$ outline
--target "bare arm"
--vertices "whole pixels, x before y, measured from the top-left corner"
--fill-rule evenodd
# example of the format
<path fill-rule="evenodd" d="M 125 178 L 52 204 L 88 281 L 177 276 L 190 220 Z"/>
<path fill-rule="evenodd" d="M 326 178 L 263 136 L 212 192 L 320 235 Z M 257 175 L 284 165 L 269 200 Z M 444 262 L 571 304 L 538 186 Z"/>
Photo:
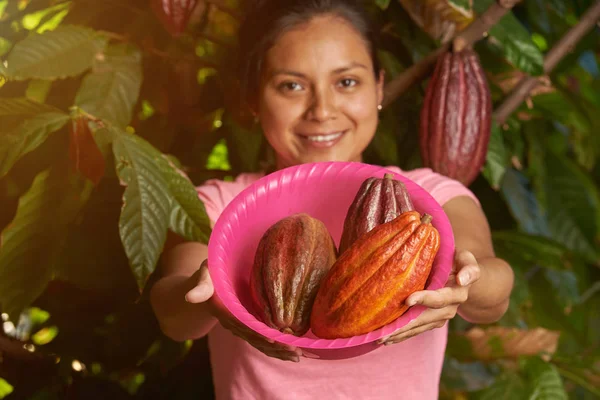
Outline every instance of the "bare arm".
<path fill-rule="evenodd" d="M 473 323 L 493 323 L 502 317 L 508 308 L 510 294 L 513 286 L 514 274 L 509 264 L 503 260 L 496 257 L 494 252 L 489 225 L 483 212 L 471 198 L 464 196 L 453 199 L 446 203 L 443 207 L 452 225 L 455 238 L 455 246 L 457 250 L 468 250 L 474 255 L 480 267 L 480 278 L 470 287 L 467 301 L 460 305 L 457 313 L 466 320 Z"/>
<path fill-rule="evenodd" d="M 207 334 L 218 321 L 210 312 L 211 304 L 207 301 L 196 303 L 190 303 L 186 301 L 186 294 L 198 284 L 197 272 L 202 262 L 207 258 L 208 252 L 207 246 L 201 243 L 191 242 L 184 242 L 176 240 L 178 242 L 164 251 L 159 265 L 161 276 L 150 290 L 150 301 L 161 328 L 165 335 L 175 340 L 180 341 L 199 338 Z M 213 293 L 206 293 L 206 298 L 210 297 Z"/>

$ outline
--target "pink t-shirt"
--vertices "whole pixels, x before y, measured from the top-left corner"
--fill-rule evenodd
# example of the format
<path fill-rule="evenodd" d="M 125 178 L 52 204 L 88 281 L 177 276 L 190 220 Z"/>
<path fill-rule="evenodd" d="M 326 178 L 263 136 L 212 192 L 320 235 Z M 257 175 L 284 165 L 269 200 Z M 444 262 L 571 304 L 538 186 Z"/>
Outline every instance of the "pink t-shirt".
<path fill-rule="evenodd" d="M 395 345 L 385 346 L 361 356 L 344 360 L 317 360 L 302 357 L 299 363 L 278 360 L 265 355 L 217 324 L 208 335 L 208 339 L 216 397 L 219 400 L 260 400 L 375 399 L 429 400 L 438 398 L 439 383 L 447 339 L 447 326 L 429 331 Z M 242 174 L 233 182 L 211 180 L 197 188 L 200 198 L 204 203 L 209 217 L 214 223 L 231 200 L 245 188 L 263 176 L 262 174 Z M 441 204 L 457 196 L 469 196 L 479 205 L 477 198 L 464 186 L 460 183 L 424 168 L 410 171 L 402 171 L 396 167 L 386 167 L 393 171 L 402 174 L 424 188 Z"/>

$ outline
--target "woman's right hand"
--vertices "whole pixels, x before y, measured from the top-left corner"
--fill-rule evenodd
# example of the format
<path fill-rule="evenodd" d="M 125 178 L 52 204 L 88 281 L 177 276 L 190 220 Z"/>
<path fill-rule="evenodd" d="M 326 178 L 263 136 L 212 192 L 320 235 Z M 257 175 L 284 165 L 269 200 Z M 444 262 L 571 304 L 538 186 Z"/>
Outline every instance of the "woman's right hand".
<path fill-rule="evenodd" d="M 314 356 L 302 352 L 302 350 L 296 347 L 278 343 L 255 332 L 239 321 L 230 313 L 214 293 L 214 287 L 208 269 L 207 261 L 205 260 L 199 269 L 190 278 L 195 286 L 186 293 L 186 301 L 190 303 L 197 303 L 208 302 L 212 315 L 217 318 L 223 327 L 242 339 L 260 351 L 268 356 L 288 361 L 299 362 L 299 356 L 312 357 Z"/>

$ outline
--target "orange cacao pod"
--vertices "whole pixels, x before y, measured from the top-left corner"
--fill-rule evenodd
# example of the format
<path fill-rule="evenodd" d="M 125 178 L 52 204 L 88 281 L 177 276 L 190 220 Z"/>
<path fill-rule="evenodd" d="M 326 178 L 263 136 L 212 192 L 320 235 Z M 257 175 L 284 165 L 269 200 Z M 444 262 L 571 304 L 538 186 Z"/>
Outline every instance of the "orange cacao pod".
<path fill-rule="evenodd" d="M 420 117 L 420 151 L 424 165 L 439 173 L 459 181 L 468 186 L 475 180 L 485 163 L 490 135 L 492 107 L 491 96 L 488 84 L 477 55 L 472 49 L 466 48 L 457 52 L 448 51 L 440 56 L 426 91 Z"/>
<path fill-rule="evenodd" d="M 418 211 L 410 211 L 402 214 L 392 221 L 378 226 L 355 241 L 338 259 L 327 274 L 318 291 L 311 314 L 311 329 L 316 336 L 329 339 L 348 337 L 367 333 L 392 322 L 403 314 L 407 309 L 405 301 L 408 296 L 418 290 L 423 290 L 439 248 L 440 238 L 437 229 L 431 225 L 431 216 L 424 214 L 422 218 Z"/>
<path fill-rule="evenodd" d="M 368 232 L 378 225 L 392 221 L 399 215 L 405 212 L 415 210 L 408 192 L 403 182 L 393 179 L 393 174 L 385 173 L 383 179 L 372 177 L 368 178 L 363 182 L 346 214 L 339 250 L 340 254 L 344 252 L 357 238 Z"/>
<path fill-rule="evenodd" d="M 336 260 L 337 254 L 334 241 L 323 222 L 306 214 L 302 213 L 284 218 L 269 228 L 260 240 L 255 257 L 250 283 L 250 290 L 260 319 L 268 325 L 283 332 L 301 336 L 309 330 L 310 315 L 317 290 L 323 278 Z"/>

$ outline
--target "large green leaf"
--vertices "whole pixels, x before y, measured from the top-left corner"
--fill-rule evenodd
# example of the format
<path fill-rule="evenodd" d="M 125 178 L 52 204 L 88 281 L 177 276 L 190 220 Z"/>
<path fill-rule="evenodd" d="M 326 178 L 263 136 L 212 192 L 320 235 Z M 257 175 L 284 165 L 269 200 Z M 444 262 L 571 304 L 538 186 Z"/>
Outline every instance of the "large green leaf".
<path fill-rule="evenodd" d="M 516 67 L 533 76 L 537 76 L 543 74 L 543 55 L 536 45 L 531 39 L 530 35 L 523 25 L 516 18 L 512 13 L 508 13 L 496 24 L 488 31 L 489 35 L 490 41 L 500 48 L 503 52 L 507 60 Z M 473 2 L 473 7 L 479 15 L 486 10 L 495 0 L 479 0 Z"/>
<path fill-rule="evenodd" d="M 512 373 L 506 373 L 495 380 L 491 386 L 481 391 L 473 393 L 472 398 L 476 400 L 503 400 L 526 399 L 526 385 L 522 378 L 518 374 Z"/>
<path fill-rule="evenodd" d="M 504 145 L 503 134 L 503 130 L 495 123 L 492 124 L 492 129 L 486 157 L 486 163 L 483 171 L 483 175 L 494 189 L 498 190 L 507 167 L 509 164 L 509 157 Z"/>
<path fill-rule="evenodd" d="M 168 194 L 169 186 L 159 166 L 162 157 L 161 153 L 140 137 L 122 131 L 117 128 L 113 128 L 113 149 L 115 156 L 115 164 L 117 173 L 122 183 L 126 188 L 123 197 L 123 206 L 119 222 L 119 228 L 121 239 L 131 267 L 139 287 L 143 288 L 149 275 L 153 272 L 164 244 L 170 219 L 170 200 Z"/>
<path fill-rule="evenodd" d="M 204 205 L 199 198 L 198 194 L 190 180 L 174 165 L 164 156 L 164 162 L 159 163 L 162 174 L 168 184 L 171 203 L 171 214 L 169 228 L 174 232 L 188 240 L 193 241 L 200 241 L 207 244 L 211 232 L 210 221 L 206 213 Z"/>
<path fill-rule="evenodd" d="M 574 263 L 578 262 L 564 245 L 551 239 L 516 231 L 494 231 L 492 235 L 494 247 L 504 258 L 509 258 L 513 261 L 525 266 L 529 266 L 538 265 L 558 271 L 563 271 L 566 269 L 572 268 Z"/>
<path fill-rule="evenodd" d="M 532 357 L 523 362 L 523 369 L 528 378 L 528 382 L 530 386 L 530 391 L 527 399 L 532 400 L 568 400 L 561 377 L 556 368 L 552 364 L 545 362 L 541 359 L 536 357 Z"/>
<path fill-rule="evenodd" d="M 30 189 L 21 197 L 14 221 L 2 232 L 0 254 L 0 302 L 3 312 L 7 312 L 15 321 L 21 311 L 40 295 L 53 275 L 54 264 L 66 237 L 67 229 L 81 206 L 81 200 L 75 184 L 70 181 L 65 165 L 56 166 L 37 175 Z"/>
<path fill-rule="evenodd" d="M 7 59 L 7 67 L 6 71 L 8 79 L 19 80 L 35 78 L 42 79 L 53 79 L 77 76 L 92 66 L 93 61 L 102 51 L 106 43 L 106 39 L 95 31 L 87 27 L 75 26 L 62 26 L 52 31 L 48 31 L 42 34 L 34 34 L 15 44 Z"/>
<path fill-rule="evenodd" d="M 535 148 L 540 153 L 531 167 L 537 193 L 544 201 L 544 213 L 547 217 L 549 230 L 553 239 L 585 257 L 589 261 L 595 263 L 599 262 L 598 242 L 600 231 L 600 193 L 590 176 L 585 173 L 572 161 L 565 156 L 557 154 L 552 150 L 543 147 L 544 139 L 543 134 L 530 129 L 527 136 L 531 143 L 531 148 Z"/>
<path fill-rule="evenodd" d="M 45 141 L 49 134 L 62 128 L 69 121 L 69 116 L 56 108 L 25 99 L 20 98 L 16 99 L 0 99 L 0 125 L 2 129 L 0 133 L 0 177 L 4 176 L 22 156 L 32 151 Z"/>
<path fill-rule="evenodd" d="M 107 48 L 102 58 L 94 62 L 93 70 L 86 75 L 78 92 L 75 101 L 77 105 L 90 114 L 101 119 L 105 119 L 120 127 L 124 127 L 128 125 L 131 119 L 133 108 L 137 101 L 142 80 L 141 55 L 138 50 L 126 45 L 115 45 Z"/>
<path fill-rule="evenodd" d="M 507 203 L 514 218 L 519 223 L 520 229 L 527 233 L 536 235 L 549 236 L 549 230 L 547 221 L 545 217 L 541 212 L 539 202 L 531 190 L 529 180 L 520 172 L 512 168 L 507 168 L 504 179 L 502 182 L 501 190 L 504 198 Z"/>

